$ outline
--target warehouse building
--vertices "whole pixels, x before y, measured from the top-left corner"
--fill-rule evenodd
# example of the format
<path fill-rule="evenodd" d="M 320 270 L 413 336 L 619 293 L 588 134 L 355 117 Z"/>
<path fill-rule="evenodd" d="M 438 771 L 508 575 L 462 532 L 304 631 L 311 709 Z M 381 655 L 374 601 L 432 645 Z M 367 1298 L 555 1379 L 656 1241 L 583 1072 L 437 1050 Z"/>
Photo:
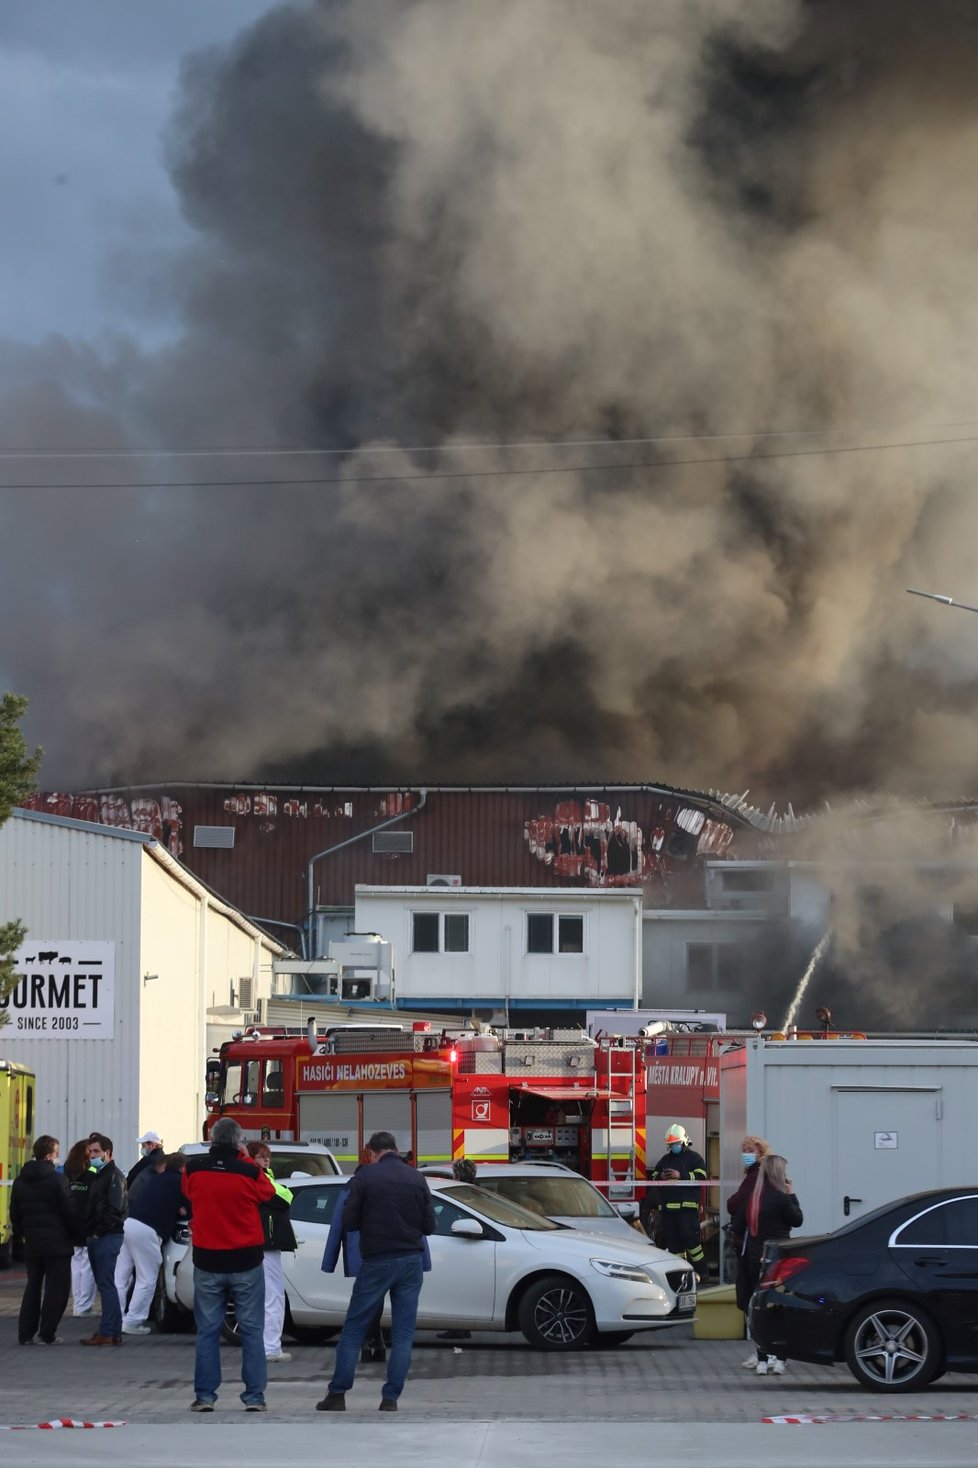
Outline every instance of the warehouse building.
<path fill-rule="evenodd" d="M 0 1055 L 30 1066 L 37 1075 L 35 1132 L 59 1136 L 63 1150 L 95 1128 L 111 1136 L 126 1167 L 135 1159 L 137 1135 L 152 1128 L 173 1148 L 201 1136 L 206 1055 L 241 1010 L 271 992 L 272 963 L 282 948 L 204 885 L 150 834 L 18 809 L 0 830 L 0 920 L 21 919 L 29 933 L 18 957 L 19 980 L 4 1004 L 8 1021 L 0 1029 Z"/>

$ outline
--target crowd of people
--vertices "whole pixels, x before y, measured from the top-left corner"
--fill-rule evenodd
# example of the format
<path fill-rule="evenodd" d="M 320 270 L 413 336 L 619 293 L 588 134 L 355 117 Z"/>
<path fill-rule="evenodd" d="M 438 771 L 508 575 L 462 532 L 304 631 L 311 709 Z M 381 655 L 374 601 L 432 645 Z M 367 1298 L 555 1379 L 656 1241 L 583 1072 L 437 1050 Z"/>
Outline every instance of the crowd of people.
<path fill-rule="evenodd" d="M 214 1126 L 206 1155 L 167 1154 L 157 1132 L 139 1137 L 140 1158 L 127 1175 L 116 1165 L 112 1140 L 98 1131 L 73 1145 L 62 1167 L 59 1139 L 41 1135 L 11 1190 L 11 1228 L 25 1243 L 26 1283 L 17 1326 L 21 1345 L 60 1345 L 59 1327 L 72 1295 L 74 1315 L 92 1315 L 98 1294 L 99 1325 L 80 1342 L 87 1347 L 119 1347 L 124 1336 L 150 1334 L 149 1316 L 158 1283 L 163 1245 L 181 1219 L 193 1218 L 194 1313 L 196 1334 L 193 1412 L 213 1412 L 221 1383 L 220 1336 L 227 1312 L 233 1306 L 241 1341 L 242 1402 L 248 1412 L 265 1412 L 268 1363 L 290 1360 L 281 1343 L 287 1305 L 281 1255 L 298 1247 L 290 1219 L 292 1191 L 274 1178 L 270 1144 L 246 1140 L 238 1122 L 223 1116 Z M 423 1275 L 432 1266 L 427 1238 L 436 1230 L 433 1199 L 425 1177 L 400 1155 L 394 1135 L 379 1131 L 370 1138 L 334 1211 L 321 1268 L 331 1273 L 340 1263 L 354 1282 L 331 1376 L 317 1411 L 343 1411 L 359 1360 L 387 1363 L 379 1410 L 395 1412 L 409 1370 Z M 742 1147 L 743 1180 L 726 1203 L 737 1256 L 736 1304 L 745 1312 L 758 1282 L 764 1242 L 786 1236 L 804 1221 L 782 1158 L 760 1137 L 745 1137 Z M 666 1133 L 666 1152 L 651 1169 L 640 1222 L 659 1245 L 687 1259 L 700 1279 L 705 1269 L 700 1229 L 700 1194 L 708 1172 L 682 1126 L 675 1123 Z M 758 1356 L 756 1350 L 741 1364 L 761 1375 L 784 1373 L 782 1356 Z M 460 1159 L 454 1171 L 463 1182 L 475 1180 L 473 1163 Z M 390 1298 L 389 1355 L 380 1320 Z"/>

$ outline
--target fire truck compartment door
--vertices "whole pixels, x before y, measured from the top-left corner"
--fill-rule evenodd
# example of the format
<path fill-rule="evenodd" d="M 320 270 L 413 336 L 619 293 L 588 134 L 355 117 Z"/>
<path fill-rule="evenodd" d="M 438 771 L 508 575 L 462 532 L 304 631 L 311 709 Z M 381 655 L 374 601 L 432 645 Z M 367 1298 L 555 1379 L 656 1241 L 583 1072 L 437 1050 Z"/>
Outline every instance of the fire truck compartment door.
<path fill-rule="evenodd" d="M 351 1173 L 359 1161 L 359 1108 L 357 1095 L 346 1092 L 304 1094 L 299 1097 L 299 1140 L 324 1144 L 333 1152 L 343 1172 Z"/>
<path fill-rule="evenodd" d="M 413 1150 L 411 1093 L 407 1091 L 396 1091 L 385 1090 L 362 1093 L 362 1123 L 364 1144 L 376 1131 L 386 1131 L 394 1134 L 399 1152 L 406 1154 Z"/>
<path fill-rule="evenodd" d="M 452 1117 L 452 1100 L 450 1091 L 438 1092 L 417 1092 L 416 1097 L 416 1164 L 420 1166 L 431 1164 L 448 1163 L 452 1160 L 451 1141 Z"/>
<path fill-rule="evenodd" d="M 512 1090 L 518 1093 L 524 1093 L 562 1102 L 581 1100 L 593 1100 L 598 1096 L 598 1091 L 571 1087 L 555 1086 L 512 1086 Z"/>

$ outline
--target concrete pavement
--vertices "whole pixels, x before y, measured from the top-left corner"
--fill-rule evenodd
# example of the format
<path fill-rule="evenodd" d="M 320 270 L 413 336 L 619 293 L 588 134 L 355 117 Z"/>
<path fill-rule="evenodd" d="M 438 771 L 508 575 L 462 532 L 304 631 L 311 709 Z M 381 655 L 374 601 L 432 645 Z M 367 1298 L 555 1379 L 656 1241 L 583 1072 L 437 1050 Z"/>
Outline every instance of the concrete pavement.
<path fill-rule="evenodd" d="M 81 1463 L 206 1461 L 210 1466 L 254 1456 L 245 1433 L 274 1432 L 276 1459 L 297 1466 L 322 1461 L 327 1442 L 369 1465 L 395 1455 L 401 1464 L 522 1468 L 523 1463 L 558 1462 L 564 1468 L 634 1453 L 688 1455 L 694 1442 L 705 1463 L 783 1464 L 788 1452 L 798 1464 L 839 1464 L 841 1439 L 859 1444 L 841 1457 L 862 1464 L 952 1465 L 978 1462 L 978 1421 L 871 1423 L 852 1419 L 881 1414 L 978 1416 L 978 1378 L 948 1375 L 921 1394 L 884 1398 L 861 1390 L 844 1368 L 826 1369 L 790 1363 L 785 1377 L 760 1379 L 738 1367 L 747 1349 L 742 1341 L 695 1341 L 689 1326 L 637 1336 L 622 1348 L 560 1355 L 530 1351 L 520 1337 L 479 1336 L 458 1346 L 420 1334 L 409 1380 L 396 1417 L 377 1414 L 383 1366 L 362 1366 L 343 1417 L 315 1413 L 332 1359 L 332 1348 L 288 1345 L 293 1360 L 270 1367 L 267 1415 L 247 1417 L 238 1399 L 239 1351 L 223 1347 L 224 1386 L 214 1416 L 191 1417 L 194 1336 L 127 1337 L 121 1349 L 85 1350 L 77 1344 L 95 1321 L 65 1317 L 61 1347 L 18 1346 L 15 1319 L 23 1282 L 10 1273 L 0 1276 L 0 1428 L 64 1418 L 125 1421 L 126 1428 L 85 1431 L 0 1431 L 0 1453 L 13 1464 Z M 764 1418 L 800 1414 L 828 1416 L 844 1420 L 817 1427 L 766 1426 Z M 189 1433 L 210 1433 L 206 1445 Z"/>

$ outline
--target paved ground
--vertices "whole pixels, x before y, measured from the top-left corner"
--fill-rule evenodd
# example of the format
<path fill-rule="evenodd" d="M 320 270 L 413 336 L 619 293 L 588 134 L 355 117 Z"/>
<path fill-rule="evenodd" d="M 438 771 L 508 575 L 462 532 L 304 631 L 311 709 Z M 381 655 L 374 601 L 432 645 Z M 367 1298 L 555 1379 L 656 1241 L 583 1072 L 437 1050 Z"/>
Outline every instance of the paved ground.
<path fill-rule="evenodd" d="M 881 1397 L 861 1390 L 844 1368 L 830 1369 L 791 1363 L 784 1378 L 759 1379 L 738 1367 L 747 1351 L 742 1341 L 694 1341 L 690 1326 L 640 1335 L 624 1347 L 559 1356 L 529 1350 L 520 1337 L 480 1335 L 460 1348 L 420 1334 L 399 1419 L 436 1419 L 443 1424 L 479 1421 L 757 1424 L 770 1415 L 825 1414 L 849 1418 L 881 1413 L 978 1415 L 978 1378 L 950 1375 L 911 1397 Z M 95 1322 L 66 1316 L 61 1329 L 65 1344 L 52 1348 L 18 1346 L 15 1318 L 23 1285 L 19 1270 L 0 1275 L 0 1424 L 29 1423 L 59 1418 L 125 1420 L 131 1423 L 185 1423 L 192 1392 L 194 1337 L 190 1335 L 127 1337 L 120 1349 L 85 1350 L 77 1344 Z M 314 1410 L 332 1360 L 332 1349 L 288 1344 L 294 1359 L 270 1368 L 269 1413 L 261 1421 L 324 1423 Z M 380 1365 L 361 1367 L 344 1422 L 375 1417 L 384 1369 Z M 205 1428 L 217 1418 L 242 1420 L 237 1349 L 225 1346 L 222 1352 L 226 1380 L 216 1418 L 192 1419 L 188 1426 Z"/>

